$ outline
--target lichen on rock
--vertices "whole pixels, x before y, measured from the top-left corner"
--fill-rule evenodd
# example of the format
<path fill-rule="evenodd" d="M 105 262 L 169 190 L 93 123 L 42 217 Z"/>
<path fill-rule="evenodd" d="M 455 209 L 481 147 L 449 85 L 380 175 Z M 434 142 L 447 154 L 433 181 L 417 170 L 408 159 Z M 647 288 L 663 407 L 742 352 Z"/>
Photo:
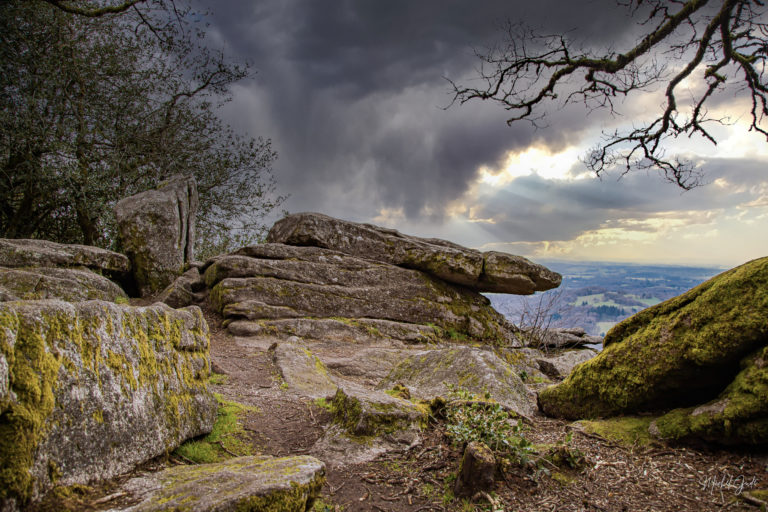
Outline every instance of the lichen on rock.
<path fill-rule="evenodd" d="M 173 310 L 161 304 L 138 308 L 101 301 L 70 302 L 45 300 L 0 303 L 0 353 L 7 369 L 7 382 L 0 386 L 0 504 L 12 507 L 39 496 L 54 484 L 69 485 L 111 477 L 131 469 L 137 464 L 173 449 L 184 440 L 210 431 L 216 412 L 216 403 L 205 382 L 209 374 L 208 329 L 200 309 Z"/>
<path fill-rule="evenodd" d="M 279 458 L 267 456 L 234 457 L 224 462 L 189 466 L 174 466 L 155 474 L 138 477 L 127 482 L 123 490 L 143 498 L 140 503 L 127 508 L 123 512 L 158 512 L 162 511 L 195 512 L 222 511 L 299 512 L 309 510 L 325 481 L 325 464 L 310 456 L 295 456 Z"/>

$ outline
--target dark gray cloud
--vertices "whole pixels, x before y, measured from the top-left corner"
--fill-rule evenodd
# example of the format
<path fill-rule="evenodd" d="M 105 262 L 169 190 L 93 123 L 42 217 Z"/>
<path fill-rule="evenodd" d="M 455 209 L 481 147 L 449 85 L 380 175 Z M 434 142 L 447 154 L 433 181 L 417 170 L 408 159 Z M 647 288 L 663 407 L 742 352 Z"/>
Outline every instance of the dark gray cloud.
<path fill-rule="evenodd" d="M 501 37 L 500 29 L 505 20 L 522 21 L 548 32 L 570 31 L 570 37 L 592 44 L 620 46 L 633 38 L 637 27 L 613 0 L 563 2 L 556 0 L 529 1 L 387 0 L 270 0 L 255 2 L 205 0 L 214 14 L 210 30 L 213 44 L 222 46 L 228 55 L 251 60 L 258 71 L 256 78 L 236 88 L 234 101 L 224 110 L 224 117 L 238 129 L 272 138 L 280 156 L 275 168 L 281 191 L 293 195 L 287 206 L 291 211 L 312 210 L 368 221 L 382 208 L 402 209 L 410 220 L 428 214 L 439 218 L 445 205 L 464 194 L 474 179 L 479 165 L 495 165 L 506 152 L 536 143 L 559 147 L 577 139 L 598 117 L 586 119 L 583 110 L 564 111 L 548 129 L 537 131 L 525 123 L 506 128 L 504 111 L 491 105 L 476 104 L 444 110 L 450 102 L 449 86 L 444 77 L 467 81 L 478 62 L 471 49 L 493 43 Z M 521 205 L 532 199 L 519 196 Z"/>

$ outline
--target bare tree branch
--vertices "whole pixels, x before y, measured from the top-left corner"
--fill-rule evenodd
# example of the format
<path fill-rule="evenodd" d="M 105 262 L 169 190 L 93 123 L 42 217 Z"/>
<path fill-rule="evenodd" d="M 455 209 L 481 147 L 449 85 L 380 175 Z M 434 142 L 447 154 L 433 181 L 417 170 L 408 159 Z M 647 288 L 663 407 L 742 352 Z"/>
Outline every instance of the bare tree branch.
<path fill-rule="evenodd" d="M 761 123 L 768 113 L 768 90 L 764 76 L 768 47 L 768 24 L 763 0 L 692 0 L 671 2 L 663 0 L 628 0 L 618 4 L 629 8 L 633 16 L 641 16 L 641 10 L 648 10 L 640 25 L 651 27 L 635 46 L 621 53 L 605 50 L 598 54 L 575 47 L 564 35 L 542 35 L 521 26 L 509 25 L 504 46 L 479 55 L 482 64 L 479 73 L 483 87 L 464 87 L 450 81 L 454 91 L 454 102 L 464 103 L 476 99 L 496 102 L 511 112 L 507 125 L 526 119 L 538 127 L 553 102 L 563 95 L 565 104 L 581 102 L 590 110 L 604 108 L 616 114 L 615 99 L 648 92 L 650 87 L 664 84 L 664 104 L 656 118 L 625 132 L 604 133 L 603 141 L 586 154 L 585 163 L 599 176 L 608 169 L 620 165 L 627 172 L 634 168 L 656 168 L 667 178 L 685 190 L 700 185 L 701 172 L 691 160 L 677 156 L 666 157 L 666 143 L 683 135 L 700 137 L 713 144 L 718 143 L 708 125 L 728 123 L 728 119 L 708 117 L 707 102 L 731 85 L 740 85 L 751 97 L 751 130 L 768 137 L 768 129 Z M 689 91 L 686 83 L 692 83 L 690 100 L 680 104 L 681 90 Z"/>

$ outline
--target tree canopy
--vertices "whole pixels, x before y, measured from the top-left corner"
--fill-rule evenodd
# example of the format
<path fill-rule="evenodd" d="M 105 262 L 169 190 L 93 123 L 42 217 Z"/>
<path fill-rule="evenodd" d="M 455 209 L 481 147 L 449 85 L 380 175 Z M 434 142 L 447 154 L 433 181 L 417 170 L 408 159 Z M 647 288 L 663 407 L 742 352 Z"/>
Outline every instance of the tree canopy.
<path fill-rule="evenodd" d="M 768 137 L 765 117 L 768 112 L 768 91 L 765 74 L 768 51 L 768 21 L 763 0 L 626 0 L 618 3 L 631 10 L 632 17 L 640 21 L 646 32 L 635 45 L 623 51 L 608 49 L 585 49 L 570 41 L 566 34 L 542 34 L 521 25 L 509 24 L 503 43 L 479 55 L 481 87 L 468 87 L 453 83 L 455 100 L 462 103 L 478 99 L 496 102 L 509 111 L 508 125 L 525 119 L 538 125 L 550 109 L 570 103 L 583 103 L 587 109 L 604 108 L 617 113 L 618 102 L 628 97 L 663 89 L 663 105 L 650 121 L 636 124 L 628 130 L 604 133 L 603 141 L 588 153 L 584 163 L 599 175 L 617 164 L 627 172 L 634 168 L 657 168 L 669 180 L 686 190 L 700 184 L 701 171 L 692 160 L 669 151 L 669 142 L 683 136 L 696 136 L 716 145 L 717 140 L 711 129 L 712 124 L 731 122 L 725 117 L 710 116 L 708 106 L 716 102 L 715 96 L 735 89 L 751 99 L 751 130 Z"/>
<path fill-rule="evenodd" d="M 210 51 L 203 43 L 205 15 L 185 6 L 159 0 L 90 6 L 81 2 L 7 0 L 0 7 L 0 237 L 39 238 L 117 248 L 113 205 L 121 198 L 148 189 L 176 174 L 195 175 L 200 196 L 198 219 L 199 253 L 211 253 L 258 239 L 264 233 L 263 218 L 284 200 L 276 195 L 271 166 L 276 156 L 268 139 L 246 137 L 236 133 L 216 116 L 216 108 L 230 99 L 230 85 L 250 75 L 249 66 L 228 61 L 221 52 Z M 96 9 L 115 8 L 114 12 L 101 12 Z"/>

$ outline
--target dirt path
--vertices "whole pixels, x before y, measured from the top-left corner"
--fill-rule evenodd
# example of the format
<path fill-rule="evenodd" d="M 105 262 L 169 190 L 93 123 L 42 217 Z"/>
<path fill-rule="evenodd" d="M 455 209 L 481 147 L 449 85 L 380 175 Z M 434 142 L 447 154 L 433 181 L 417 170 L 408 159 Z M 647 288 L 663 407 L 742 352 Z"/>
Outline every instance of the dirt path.
<path fill-rule="evenodd" d="M 433 423 L 423 435 L 420 444 L 407 451 L 383 455 L 373 462 L 329 469 L 322 497 L 314 506 L 317 511 L 400 511 L 419 512 L 432 510 L 561 511 L 721 511 L 760 510 L 739 497 L 743 490 L 768 487 L 768 455 L 658 446 L 625 448 L 588 434 L 572 430 L 567 423 L 537 416 L 525 432 L 526 437 L 536 446 L 551 446 L 566 443 L 570 450 L 583 458 L 576 469 L 558 467 L 507 465 L 499 472 L 494 493 L 477 497 L 474 501 L 454 499 L 451 491 L 460 456 L 459 450 L 449 444 L 442 422 Z M 267 341 L 256 339 L 236 339 L 223 330 L 216 315 L 207 315 L 212 335 L 211 355 L 215 372 L 228 375 L 225 383 L 213 387 L 226 398 L 256 407 L 257 412 L 249 413 L 244 425 L 257 452 L 278 456 L 309 453 L 331 421 L 330 413 L 310 400 L 286 390 L 269 356 Z"/>

